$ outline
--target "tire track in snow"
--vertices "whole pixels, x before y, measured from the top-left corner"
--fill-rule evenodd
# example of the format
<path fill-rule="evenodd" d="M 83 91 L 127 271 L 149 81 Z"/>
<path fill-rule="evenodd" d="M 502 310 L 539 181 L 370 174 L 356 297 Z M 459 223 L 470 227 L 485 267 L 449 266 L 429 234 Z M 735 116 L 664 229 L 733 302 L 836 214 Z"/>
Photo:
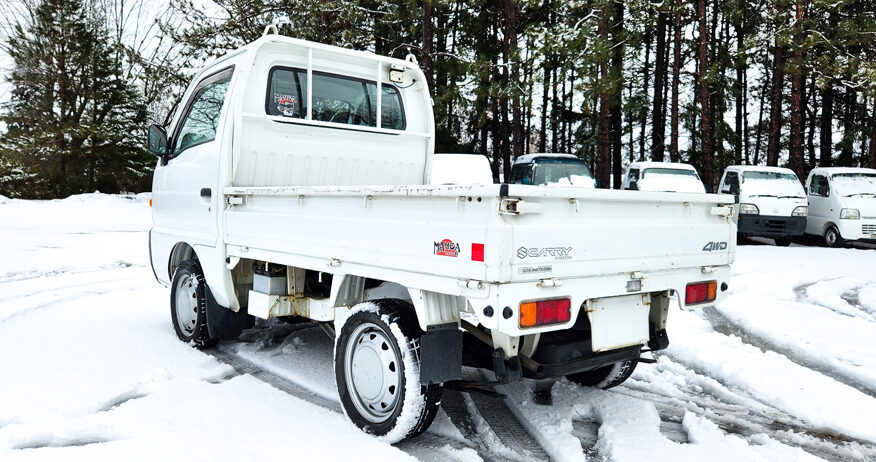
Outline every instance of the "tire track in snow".
<path fill-rule="evenodd" d="M 808 293 L 809 288 L 823 282 L 839 280 L 843 278 L 835 278 L 833 279 L 816 281 L 799 285 L 793 289 L 798 301 L 824 308 L 840 315 L 872 322 L 876 322 L 876 316 L 868 310 L 867 310 L 858 303 L 850 303 L 850 300 L 845 296 L 851 291 L 844 291 L 840 296 L 849 306 L 852 309 L 859 312 L 860 316 L 852 314 L 819 302 L 813 299 Z M 857 299 L 857 293 L 861 287 L 852 288 Z"/>
<path fill-rule="evenodd" d="M 113 285 L 112 289 L 100 290 L 103 283 L 101 283 L 95 288 L 77 291 L 70 295 L 66 292 L 62 295 L 58 295 L 55 299 L 44 303 L 12 311 L 11 313 L 0 318 L 0 325 L 34 312 L 40 310 L 52 307 L 59 304 L 91 297 L 102 296 L 116 292 L 125 291 L 141 288 L 143 284 Z M 104 281 L 107 283 L 135 280 L 140 281 L 138 276 L 133 278 L 120 278 L 116 280 Z"/>
<path fill-rule="evenodd" d="M 235 373 L 225 376 L 222 381 L 232 378 L 238 375 L 249 375 L 291 396 L 340 414 L 343 413 L 340 403 L 326 398 L 279 375 L 270 372 L 231 351 L 227 346 L 221 344 L 211 349 L 202 351 L 234 369 Z M 464 451 L 470 447 L 450 439 L 431 434 L 426 433 L 416 438 L 398 443 L 394 446 L 423 461 L 432 461 L 455 460 L 453 453 L 449 453 L 446 449 Z M 470 460 L 461 455 L 458 460 Z"/>
<path fill-rule="evenodd" d="M 797 353 L 791 348 L 779 345 L 765 338 L 749 333 L 741 326 L 735 323 L 713 307 L 709 306 L 703 309 L 704 318 L 711 323 L 715 331 L 728 336 L 732 335 L 740 338 L 744 344 L 745 343 L 765 351 L 773 351 L 785 357 L 798 365 L 817 372 L 836 380 L 876 399 L 876 389 L 847 374 L 841 369 L 825 364 L 819 364 Z"/>
<path fill-rule="evenodd" d="M 738 388 L 724 385 L 725 391 L 732 393 L 732 398 L 737 403 L 732 403 L 712 393 L 685 388 L 677 388 L 683 396 L 668 396 L 655 392 L 649 387 L 636 387 L 634 383 L 627 383 L 611 391 L 652 402 L 657 409 L 662 421 L 681 421 L 686 410 L 713 422 L 724 432 L 739 435 L 747 439 L 759 434 L 764 434 L 785 445 L 800 448 L 813 455 L 829 461 L 844 462 L 851 460 L 869 461 L 876 460 L 876 445 L 843 435 L 821 431 L 757 398 Z M 675 363 L 681 365 L 697 376 L 719 382 L 721 381 L 667 354 L 661 353 Z M 685 377 L 685 383 L 690 383 L 689 377 Z M 667 369 L 663 372 L 678 373 Z"/>

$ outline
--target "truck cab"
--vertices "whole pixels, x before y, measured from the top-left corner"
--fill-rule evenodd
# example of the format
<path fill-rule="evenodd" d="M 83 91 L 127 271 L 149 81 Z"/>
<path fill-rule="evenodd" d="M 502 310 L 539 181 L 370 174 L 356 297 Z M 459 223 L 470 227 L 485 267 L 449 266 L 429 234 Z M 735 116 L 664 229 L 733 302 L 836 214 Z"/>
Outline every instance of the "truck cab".
<path fill-rule="evenodd" d="M 632 162 L 628 167 L 622 185 L 622 189 L 628 190 L 675 192 L 705 193 L 706 190 L 695 168 L 688 164 L 664 162 L 642 162 Z"/>
<path fill-rule="evenodd" d="M 826 168 L 819 167 L 812 170 L 807 178 L 806 187 L 809 215 L 805 231 L 806 234 L 823 237 L 825 244 L 830 247 L 840 247 L 847 241 L 876 241 L 876 169 L 836 167 Z"/>
<path fill-rule="evenodd" d="M 527 185 L 556 185 L 575 186 L 589 188 L 595 188 L 595 180 L 587 164 L 576 156 L 571 154 L 541 153 L 533 153 L 520 156 L 513 163 L 509 183 Z"/>
<path fill-rule="evenodd" d="M 737 229 L 740 236 L 747 237 L 757 236 L 771 238 L 780 246 L 789 246 L 792 238 L 803 234 L 807 221 L 807 203 L 804 188 L 796 175 L 791 169 L 776 167 L 750 166 L 737 165 L 726 168 L 719 185 L 719 192 L 737 196 L 739 204 L 736 210 L 738 216 Z"/>
<path fill-rule="evenodd" d="M 493 176 L 489 160 L 485 155 L 479 154 L 457 153 L 435 153 L 432 160 L 431 183 L 436 185 L 473 184 L 493 184 Z"/>

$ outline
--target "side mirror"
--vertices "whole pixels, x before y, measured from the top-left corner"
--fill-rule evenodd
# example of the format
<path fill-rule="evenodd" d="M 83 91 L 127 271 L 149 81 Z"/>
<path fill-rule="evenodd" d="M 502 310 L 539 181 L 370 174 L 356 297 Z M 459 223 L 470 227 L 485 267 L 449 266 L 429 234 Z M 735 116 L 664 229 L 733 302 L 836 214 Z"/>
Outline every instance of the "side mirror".
<path fill-rule="evenodd" d="M 167 156 L 167 135 L 165 129 L 158 125 L 153 124 L 149 126 L 148 133 L 147 148 L 149 152 L 159 157 Z"/>

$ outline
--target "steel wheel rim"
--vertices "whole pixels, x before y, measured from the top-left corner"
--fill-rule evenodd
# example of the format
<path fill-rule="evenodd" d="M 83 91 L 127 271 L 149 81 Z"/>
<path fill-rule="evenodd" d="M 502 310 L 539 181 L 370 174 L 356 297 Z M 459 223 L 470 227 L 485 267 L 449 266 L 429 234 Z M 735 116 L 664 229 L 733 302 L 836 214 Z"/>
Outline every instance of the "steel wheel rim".
<path fill-rule="evenodd" d="M 178 326 L 182 332 L 191 336 L 194 332 L 197 319 L 197 280 L 187 273 L 180 277 L 176 287 L 175 298 L 175 308 Z"/>
<path fill-rule="evenodd" d="M 371 323 L 363 323 L 354 330 L 345 349 L 345 380 L 348 392 L 354 405 L 361 416 L 373 423 L 380 423 L 385 421 L 392 415 L 399 401 L 401 378 L 399 360 L 392 345 L 392 340 L 378 325 Z"/>
<path fill-rule="evenodd" d="M 837 238 L 836 231 L 832 228 L 827 231 L 826 236 L 826 240 L 829 246 L 832 246 L 836 244 Z"/>

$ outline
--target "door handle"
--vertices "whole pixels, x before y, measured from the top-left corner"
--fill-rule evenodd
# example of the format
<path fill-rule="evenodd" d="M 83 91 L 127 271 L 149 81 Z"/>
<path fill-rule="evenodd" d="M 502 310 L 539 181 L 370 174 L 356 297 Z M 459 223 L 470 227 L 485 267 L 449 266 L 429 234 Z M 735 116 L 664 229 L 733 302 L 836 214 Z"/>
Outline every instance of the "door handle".
<path fill-rule="evenodd" d="M 201 188 L 200 192 L 200 196 L 203 198 L 207 198 L 207 199 L 211 198 L 212 194 L 211 188 Z"/>

